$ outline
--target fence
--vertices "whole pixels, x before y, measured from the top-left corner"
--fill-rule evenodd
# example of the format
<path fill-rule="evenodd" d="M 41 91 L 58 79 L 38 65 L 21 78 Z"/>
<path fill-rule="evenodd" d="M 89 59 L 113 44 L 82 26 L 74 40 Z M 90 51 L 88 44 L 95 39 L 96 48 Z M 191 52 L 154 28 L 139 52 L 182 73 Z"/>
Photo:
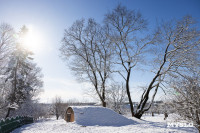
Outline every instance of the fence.
<path fill-rule="evenodd" d="M 10 118 L 3 120 L 0 121 L 0 133 L 9 133 L 15 129 L 22 126 L 23 125 L 33 123 L 33 118 L 24 116 L 18 116 L 14 118 Z"/>

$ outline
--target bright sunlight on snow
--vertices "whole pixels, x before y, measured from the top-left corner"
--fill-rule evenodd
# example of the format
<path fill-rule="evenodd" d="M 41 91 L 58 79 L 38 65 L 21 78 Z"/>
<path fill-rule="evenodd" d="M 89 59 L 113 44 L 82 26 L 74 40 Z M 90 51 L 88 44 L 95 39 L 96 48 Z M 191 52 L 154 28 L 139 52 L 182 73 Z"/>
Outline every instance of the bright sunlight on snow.
<path fill-rule="evenodd" d="M 176 127 L 171 128 L 167 128 L 166 121 L 163 120 L 164 115 L 155 115 L 155 117 L 149 116 L 151 115 L 146 115 L 144 120 L 140 120 L 135 118 L 131 118 L 138 124 L 127 125 L 123 126 L 83 126 L 76 123 L 77 122 L 68 123 L 64 120 L 63 119 L 57 120 L 54 118 L 43 120 L 41 120 L 35 123 L 26 125 L 20 128 L 13 131 L 12 133 L 197 133 L 197 130 L 194 128 L 190 128 L 180 127 L 176 128 Z M 154 122 L 152 122 L 152 117 L 154 120 Z M 156 119 L 159 122 L 155 122 Z M 167 121 L 171 121 L 173 120 L 169 120 Z M 172 116 L 171 118 L 168 119 L 172 119 Z M 115 120 L 114 117 L 113 120 Z M 103 119 L 105 118 L 100 118 Z"/>

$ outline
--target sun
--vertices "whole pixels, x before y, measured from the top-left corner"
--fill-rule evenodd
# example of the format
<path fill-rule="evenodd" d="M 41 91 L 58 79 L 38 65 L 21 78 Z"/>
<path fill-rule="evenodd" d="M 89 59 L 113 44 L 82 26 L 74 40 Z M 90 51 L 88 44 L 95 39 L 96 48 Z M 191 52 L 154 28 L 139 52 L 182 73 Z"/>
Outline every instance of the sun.
<path fill-rule="evenodd" d="M 28 25 L 27 27 L 26 25 L 27 31 L 20 40 L 22 46 L 27 49 L 33 52 L 33 53 L 37 53 L 41 50 L 42 46 L 41 47 L 42 43 L 42 39 L 40 34 L 38 30 L 37 32 L 37 29 L 32 25 Z"/>

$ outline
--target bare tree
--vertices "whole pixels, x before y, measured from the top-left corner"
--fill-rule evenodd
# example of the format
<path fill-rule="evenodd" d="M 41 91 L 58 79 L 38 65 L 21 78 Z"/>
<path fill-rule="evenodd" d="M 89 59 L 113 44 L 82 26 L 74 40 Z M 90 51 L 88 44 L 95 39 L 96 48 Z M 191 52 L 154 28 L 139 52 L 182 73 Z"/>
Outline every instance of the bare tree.
<path fill-rule="evenodd" d="M 103 28 L 92 19 L 88 19 L 87 23 L 82 19 L 83 20 L 78 20 L 67 30 L 65 30 L 65 34 L 63 40 L 63 44 L 61 48 L 60 49 L 61 53 L 64 58 L 65 59 L 69 59 L 70 56 L 70 67 L 80 81 L 89 81 L 93 85 L 96 92 L 101 102 L 104 107 L 106 106 L 106 100 L 105 96 L 106 88 L 106 83 L 109 77 L 110 73 L 110 68 L 111 64 L 110 62 L 112 49 L 111 51 L 111 46 L 106 36 L 104 36 L 105 32 Z"/>
<path fill-rule="evenodd" d="M 1 72 L 2 70 L 6 65 L 7 61 L 8 63 L 9 54 L 12 52 L 14 44 L 14 31 L 12 27 L 9 24 L 3 23 L 0 26 L 0 62 Z M 2 72 L 1 74 L 3 74 Z"/>
<path fill-rule="evenodd" d="M 59 119 L 59 117 L 63 115 L 65 111 L 65 107 L 63 107 L 63 102 L 61 98 L 61 97 L 56 96 L 52 101 L 52 111 L 54 115 L 55 115 L 57 120 Z"/>
<path fill-rule="evenodd" d="M 113 84 L 112 84 L 110 89 L 107 92 L 107 96 L 108 94 L 107 99 L 109 100 L 107 100 L 111 107 L 114 111 L 120 113 L 118 114 L 123 114 L 123 108 L 125 101 L 126 103 L 127 98 L 125 86 L 122 84 L 124 83 L 120 84 L 115 83 Z"/>
<path fill-rule="evenodd" d="M 195 62 L 198 56 L 197 57 L 199 50 L 199 45 L 200 33 L 195 26 L 195 21 L 189 16 L 187 16 L 182 19 L 178 21 L 172 21 L 168 23 L 163 24 L 159 29 L 157 32 L 159 32 L 159 36 L 157 36 L 158 41 L 158 45 L 154 45 L 153 50 L 157 49 L 156 53 L 159 57 L 154 61 L 156 68 L 154 68 L 155 75 L 150 83 L 143 93 L 135 114 L 135 117 L 140 118 L 141 118 L 142 114 L 150 108 L 154 100 L 156 94 L 158 90 L 158 88 L 165 88 L 165 84 L 163 82 L 166 78 L 167 77 L 165 76 L 170 77 L 170 76 L 175 77 L 180 74 L 184 74 L 187 69 L 192 68 L 193 65 L 198 64 L 199 64 L 199 62 Z M 145 106 L 148 101 L 150 96 L 150 92 L 152 92 L 153 93 L 152 98 L 148 107 Z"/>
<path fill-rule="evenodd" d="M 114 64 L 118 65 L 119 70 L 114 70 L 114 72 L 117 72 L 123 79 L 126 83 L 126 90 L 129 102 L 132 115 L 133 116 L 134 116 L 134 112 L 132 100 L 130 91 L 130 87 L 129 84 L 132 71 L 135 66 L 143 60 L 142 56 L 144 55 L 143 53 L 148 45 L 149 44 L 153 42 L 149 41 L 150 37 L 148 36 L 144 37 L 144 35 L 141 35 L 141 31 L 145 29 L 147 25 L 147 21 L 143 18 L 140 12 L 129 10 L 125 7 L 119 5 L 111 12 L 106 14 L 105 16 L 105 20 L 104 20 L 107 27 L 107 35 L 111 41 L 114 45 L 115 56 L 115 60 Z M 143 36 L 143 38 L 140 37 Z"/>

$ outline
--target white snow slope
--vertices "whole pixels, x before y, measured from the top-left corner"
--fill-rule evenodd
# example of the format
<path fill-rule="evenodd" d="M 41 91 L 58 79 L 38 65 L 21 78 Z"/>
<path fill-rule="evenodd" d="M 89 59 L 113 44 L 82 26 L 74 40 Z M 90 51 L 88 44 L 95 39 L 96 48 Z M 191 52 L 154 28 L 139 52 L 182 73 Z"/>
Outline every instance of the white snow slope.
<path fill-rule="evenodd" d="M 102 107 L 88 106 L 75 106 L 71 108 L 74 110 L 75 122 L 80 125 L 85 126 L 96 126 L 94 125 L 103 126 L 121 126 L 137 124 L 137 122 L 133 120 L 127 118 L 117 113 L 110 109 Z"/>

